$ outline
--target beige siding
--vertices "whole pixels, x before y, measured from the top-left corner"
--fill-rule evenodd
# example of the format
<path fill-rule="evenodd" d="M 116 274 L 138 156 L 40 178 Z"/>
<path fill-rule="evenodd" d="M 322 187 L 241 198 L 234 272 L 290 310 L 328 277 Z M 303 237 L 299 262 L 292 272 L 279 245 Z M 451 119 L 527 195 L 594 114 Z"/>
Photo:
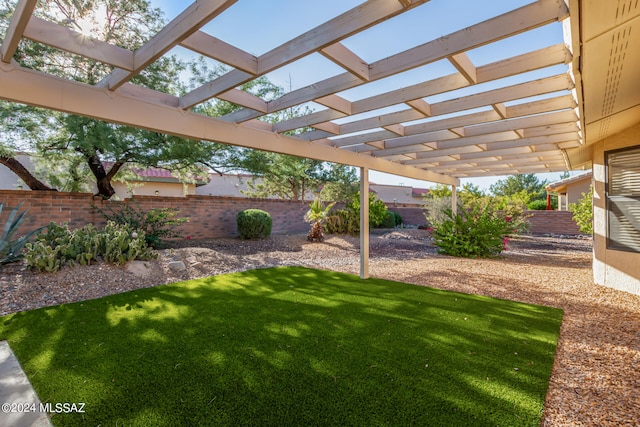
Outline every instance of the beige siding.
<path fill-rule="evenodd" d="M 186 186 L 178 182 L 173 183 L 157 182 L 138 182 L 128 186 L 125 182 L 111 182 L 116 192 L 116 196 L 121 200 L 131 197 L 135 195 L 140 196 L 152 196 L 156 195 L 166 197 L 184 197 L 188 194 L 196 194 L 196 188 L 194 184 L 187 184 Z"/>
<path fill-rule="evenodd" d="M 636 253 L 606 249 L 607 227 L 605 188 L 605 152 L 612 150 L 640 145 L 640 123 L 624 131 L 594 144 L 594 163 L 593 168 L 594 184 L 594 259 L 593 263 L 594 279 L 596 283 L 640 295 L 640 254 Z"/>

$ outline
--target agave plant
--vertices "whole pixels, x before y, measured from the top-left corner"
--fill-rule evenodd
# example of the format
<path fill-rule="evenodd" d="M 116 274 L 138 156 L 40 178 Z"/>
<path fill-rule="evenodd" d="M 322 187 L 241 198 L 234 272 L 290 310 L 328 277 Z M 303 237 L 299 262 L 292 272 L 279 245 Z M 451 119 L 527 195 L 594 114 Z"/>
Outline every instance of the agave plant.
<path fill-rule="evenodd" d="M 310 204 L 310 208 L 305 215 L 305 221 L 313 223 L 312 227 L 307 237 L 308 241 L 316 241 L 320 242 L 324 240 L 323 227 L 322 222 L 328 215 L 330 210 L 334 205 L 336 203 L 332 203 L 325 207 L 321 201 L 317 198 Z"/>
<path fill-rule="evenodd" d="M 23 256 L 22 250 L 31 237 L 40 231 L 40 228 L 33 231 L 22 237 L 15 239 L 13 237 L 22 223 L 26 219 L 25 216 L 28 210 L 22 212 L 18 212 L 24 203 L 20 202 L 12 211 L 9 215 L 0 236 L 0 265 L 6 264 L 20 260 Z M 0 215 L 1 215 L 4 203 L 0 201 Z"/>

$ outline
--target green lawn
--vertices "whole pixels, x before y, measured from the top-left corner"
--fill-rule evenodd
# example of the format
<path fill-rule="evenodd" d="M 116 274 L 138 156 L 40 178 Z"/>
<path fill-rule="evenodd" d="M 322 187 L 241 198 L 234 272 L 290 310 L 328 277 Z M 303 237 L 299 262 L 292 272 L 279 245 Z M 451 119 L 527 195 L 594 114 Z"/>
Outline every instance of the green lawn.
<path fill-rule="evenodd" d="M 316 425 L 539 426 L 562 317 L 561 310 L 374 279 L 363 281 L 352 275 L 294 267 L 250 271 L 144 289 L 90 301 L 25 312 L 0 318 L 0 339 L 7 339 L 43 402 L 85 402 L 86 414 L 56 414 L 52 419 L 55 425 L 148 426 L 209 425 L 311 426 Z"/>

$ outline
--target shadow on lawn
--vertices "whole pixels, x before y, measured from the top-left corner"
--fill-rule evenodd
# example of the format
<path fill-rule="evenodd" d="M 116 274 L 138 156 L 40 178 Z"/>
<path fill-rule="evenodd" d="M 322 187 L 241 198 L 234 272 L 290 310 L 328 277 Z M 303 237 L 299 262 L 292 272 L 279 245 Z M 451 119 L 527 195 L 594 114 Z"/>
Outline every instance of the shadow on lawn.
<path fill-rule="evenodd" d="M 87 414 L 55 414 L 53 423 L 66 425 L 330 425 L 538 425 L 550 373 L 561 313 L 553 309 L 378 280 L 359 281 L 355 276 L 301 268 L 277 268 L 247 272 L 141 290 L 90 301 L 22 313 L 0 319 L 0 338 L 7 338 L 44 402 L 85 402 Z"/>

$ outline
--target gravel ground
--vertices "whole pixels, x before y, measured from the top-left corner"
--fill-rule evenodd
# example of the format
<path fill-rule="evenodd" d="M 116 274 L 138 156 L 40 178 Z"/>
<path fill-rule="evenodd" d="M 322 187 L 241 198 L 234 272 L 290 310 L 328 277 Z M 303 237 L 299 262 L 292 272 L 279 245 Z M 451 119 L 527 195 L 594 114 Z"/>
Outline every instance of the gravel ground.
<path fill-rule="evenodd" d="M 500 258 L 480 260 L 459 259 L 438 255 L 423 230 L 398 230 L 375 233 L 371 238 L 370 251 L 371 255 L 370 270 L 372 276 L 439 288 L 558 307 L 564 310 L 563 324 L 543 416 L 542 426 L 640 426 L 640 296 L 593 285 L 591 266 L 591 239 L 522 236 L 511 240 L 507 251 Z M 174 243 L 173 248 L 160 251 L 157 261 L 129 263 L 125 268 L 101 264 L 86 267 L 66 268 L 54 274 L 39 274 L 26 270 L 23 264 L 11 264 L 0 271 L 0 315 L 46 306 L 93 298 L 143 287 L 224 273 L 282 265 L 299 265 L 358 274 L 359 268 L 358 239 L 353 237 L 328 237 L 324 243 L 308 243 L 303 235 L 273 236 L 266 240 L 246 242 L 230 239 L 201 242 L 183 241 Z M 180 271 L 169 267 L 180 260 L 187 267 Z"/>

